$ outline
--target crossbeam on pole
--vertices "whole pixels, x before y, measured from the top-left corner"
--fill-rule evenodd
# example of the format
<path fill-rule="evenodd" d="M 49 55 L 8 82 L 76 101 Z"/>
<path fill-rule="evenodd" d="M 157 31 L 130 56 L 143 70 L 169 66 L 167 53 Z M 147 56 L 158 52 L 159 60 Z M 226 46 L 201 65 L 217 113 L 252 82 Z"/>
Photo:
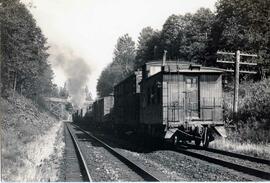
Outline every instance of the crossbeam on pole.
<path fill-rule="evenodd" d="M 240 53 L 240 56 L 247 56 L 254 57 L 258 57 L 257 54 L 250 54 L 244 53 Z"/>
<path fill-rule="evenodd" d="M 217 60 L 217 62 L 222 63 L 230 64 L 234 64 L 236 62 L 232 61 L 222 60 Z M 256 66 L 257 64 L 258 63 L 248 62 L 239 62 L 239 64 L 244 65 L 249 65 Z"/>
<path fill-rule="evenodd" d="M 222 54 L 225 55 L 223 54 L 228 55 L 235 55 L 235 53 L 229 52 L 218 51 L 217 54 Z"/>

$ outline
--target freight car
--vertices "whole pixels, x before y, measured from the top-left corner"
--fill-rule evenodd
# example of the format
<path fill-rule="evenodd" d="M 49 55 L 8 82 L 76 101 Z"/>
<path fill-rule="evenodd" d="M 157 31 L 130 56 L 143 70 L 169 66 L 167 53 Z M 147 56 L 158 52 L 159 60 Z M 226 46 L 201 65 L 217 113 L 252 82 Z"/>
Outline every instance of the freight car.
<path fill-rule="evenodd" d="M 222 107 L 222 70 L 214 68 L 205 67 L 187 62 L 171 61 L 163 62 L 158 61 L 145 63 L 142 68 L 142 72 L 138 71 L 114 87 L 115 97 L 114 113 L 115 119 L 114 123 L 115 127 L 119 131 L 126 131 L 130 130 L 135 131 L 141 134 L 147 134 L 152 137 L 156 137 L 169 140 L 177 144 L 180 140 L 184 141 L 189 140 L 194 140 L 196 145 L 200 145 L 202 141 L 203 146 L 208 146 L 208 143 L 213 140 L 213 135 L 215 132 L 220 135 L 224 135 Z"/>
<path fill-rule="evenodd" d="M 109 123 L 113 120 L 112 113 L 113 108 L 114 104 L 114 99 L 113 95 L 110 95 L 97 100 L 93 103 L 92 110 L 93 121 L 98 125 L 106 126 L 105 125 L 104 123 Z"/>
<path fill-rule="evenodd" d="M 134 131 L 138 126 L 140 118 L 140 87 L 139 83 L 141 82 L 142 76 L 142 72 L 140 71 L 135 71 L 133 74 L 122 81 L 114 87 L 114 102 L 115 100 L 114 107 L 114 129 L 121 133 L 123 133 L 129 131 Z"/>

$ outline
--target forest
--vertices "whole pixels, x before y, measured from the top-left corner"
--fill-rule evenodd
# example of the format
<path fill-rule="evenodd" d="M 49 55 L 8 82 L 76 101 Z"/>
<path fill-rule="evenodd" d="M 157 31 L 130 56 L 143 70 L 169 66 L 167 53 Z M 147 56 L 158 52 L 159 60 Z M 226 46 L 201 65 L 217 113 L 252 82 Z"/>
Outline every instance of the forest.
<path fill-rule="evenodd" d="M 39 94 L 40 96 L 49 95 L 49 94 L 55 86 L 52 84 L 53 72 L 50 65 L 47 60 L 48 56 L 49 56 L 47 52 L 48 48 L 47 41 L 41 30 L 37 25 L 31 13 L 27 9 L 25 5 L 16 0 L 5 0 L 7 1 L 2 1 L 0 9 L 1 35 L 1 95 L 6 96 L 13 90 L 29 98 L 37 98 Z"/>
<path fill-rule="evenodd" d="M 27 6 L 31 6 L 31 4 L 24 4 L 17 0 L 1 0 L 0 4 L 1 42 L 0 52 L 1 68 L 1 96 L 6 98 L 12 95 L 16 92 L 26 97 L 31 99 L 39 105 L 45 107 L 44 97 L 55 97 L 66 98 L 69 96 L 67 86 L 68 80 L 62 88 L 52 82 L 54 75 L 51 65 L 48 60 L 49 55 L 48 51 L 49 47 L 46 38 L 38 26 L 32 14 L 28 10 Z"/>

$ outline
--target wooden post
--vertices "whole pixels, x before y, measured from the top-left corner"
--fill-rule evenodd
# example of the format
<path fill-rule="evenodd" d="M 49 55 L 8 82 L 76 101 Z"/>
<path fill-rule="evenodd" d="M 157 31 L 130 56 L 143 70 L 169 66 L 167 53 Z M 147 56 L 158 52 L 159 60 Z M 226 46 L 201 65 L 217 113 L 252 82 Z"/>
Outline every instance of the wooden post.
<path fill-rule="evenodd" d="M 236 59 L 234 60 L 236 61 L 228 60 L 221 60 L 217 59 L 217 62 L 225 64 L 234 64 L 234 70 L 230 69 L 224 69 L 224 71 L 230 72 L 234 72 L 234 77 L 235 75 L 234 81 L 235 79 L 234 86 L 234 94 L 233 109 L 233 113 L 234 121 L 237 121 L 238 117 L 237 116 L 238 110 L 238 106 L 239 88 L 239 73 L 248 74 L 255 74 L 258 72 L 254 71 L 247 71 L 243 70 L 241 71 L 239 67 L 241 66 L 239 65 L 246 65 L 252 67 L 256 66 L 257 64 L 258 63 L 250 62 L 240 62 L 240 58 L 241 56 L 250 57 L 257 57 L 257 55 L 256 54 L 242 53 L 238 50 L 235 52 L 237 53 L 229 52 L 218 51 L 217 54 L 224 55 L 234 55 Z"/>
<path fill-rule="evenodd" d="M 236 52 L 235 70 L 235 74 L 234 89 L 234 103 L 233 108 L 234 118 L 236 121 L 237 117 L 238 107 L 238 103 L 239 87 L 239 70 L 240 56 L 240 52 L 238 49 Z"/>

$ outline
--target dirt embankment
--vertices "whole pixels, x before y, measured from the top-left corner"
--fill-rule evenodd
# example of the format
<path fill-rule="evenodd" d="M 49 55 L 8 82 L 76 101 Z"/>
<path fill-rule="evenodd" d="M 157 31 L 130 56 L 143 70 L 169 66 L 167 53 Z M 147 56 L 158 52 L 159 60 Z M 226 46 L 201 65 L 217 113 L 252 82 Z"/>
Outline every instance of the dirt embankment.
<path fill-rule="evenodd" d="M 1 98 L 1 110 L 2 122 L 1 127 L 2 161 L 1 165 L 2 167 L 2 181 L 56 181 L 61 180 L 61 175 L 60 168 L 63 156 L 64 148 L 63 124 L 46 112 L 41 110 L 30 100 L 16 94 L 15 96 L 7 99 Z"/>

